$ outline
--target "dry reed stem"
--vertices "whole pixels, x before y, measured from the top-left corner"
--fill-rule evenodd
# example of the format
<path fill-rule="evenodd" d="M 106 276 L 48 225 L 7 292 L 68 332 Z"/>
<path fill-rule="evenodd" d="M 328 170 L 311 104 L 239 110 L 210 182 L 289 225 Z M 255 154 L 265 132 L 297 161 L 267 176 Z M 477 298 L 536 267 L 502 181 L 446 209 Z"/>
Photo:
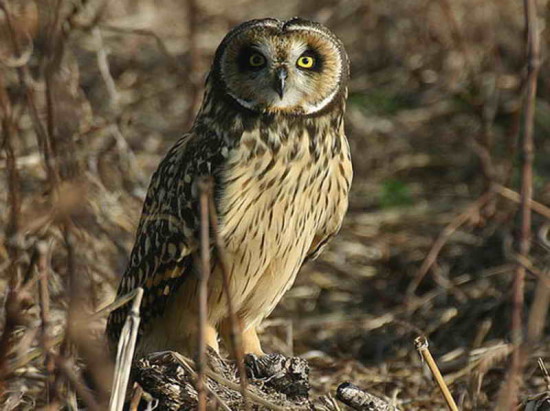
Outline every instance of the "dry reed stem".
<path fill-rule="evenodd" d="M 121 411 L 123 407 L 135 349 L 140 320 L 139 311 L 143 295 L 143 288 L 139 287 L 131 308 L 130 312 L 124 324 L 118 344 L 116 363 L 111 396 L 109 406 L 109 411 Z"/>
<path fill-rule="evenodd" d="M 8 290 L 4 305 L 5 315 L 5 321 L 2 334 L 0 338 L 0 395 L 5 389 L 3 378 L 7 375 L 7 357 L 12 345 L 12 333 L 19 322 L 21 314 L 20 271 L 18 264 L 20 251 L 14 242 L 19 232 L 21 201 L 21 191 L 19 174 L 17 169 L 15 152 L 13 141 L 17 128 L 14 122 L 14 115 L 8 93 L 4 85 L 3 78 L 0 78 L 0 102 L 2 109 L 2 132 L 3 138 L 1 144 L 6 156 L 6 161 L 8 201 L 9 206 L 7 223 L 5 233 L 5 246 L 9 256 L 9 262 L 7 267 L 8 275 Z M 11 44 L 16 54 L 20 56 L 20 48 L 12 22 L 8 3 L 3 0 L 0 4 L 0 9 L 4 12 L 4 16 L 7 26 Z"/>
<path fill-rule="evenodd" d="M 158 49 L 165 57 L 173 69 L 181 74 L 188 75 L 189 73 L 180 66 L 176 58 L 169 52 L 167 47 L 164 42 L 154 31 L 145 29 L 139 29 L 120 27 L 111 25 L 101 24 L 100 23 L 99 28 L 103 30 L 110 31 L 115 33 L 124 34 L 130 34 L 142 36 L 151 37 L 154 39 Z"/>
<path fill-rule="evenodd" d="M 196 110 L 200 102 L 200 90 L 196 77 L 195 79 L 196 73 L 200 73 L 199 62 L 199 56 L 197 43 L 198 9 L 196 0 L 186 0 L 187 21 L 189 30 L 188 40 L 189 44 L 189 64 L 187 72 L 189 79 L 190 99 L 190 103 L 184 125 L 184 129 L 188 129 L 192 126 Z"/>
<path fill-rule="evenodd" d="M 104 317 L 112 311 L 128 303 L 130 300 L 135 299 L 139 291 L 139 287 L 135 289 L 119 298 L 112 303 L 101 309 L 90 316 L 83 319 L 78 319 L 75 325 L 80 326 L 79 321 L 93 322 Z M 13 372 L 18 368 L 20 368 L 44 354 L 43 347 L 35 347 L 29 351 L 26 357 L 17 359 L 9 364 L 10 366 L 6 373 L 8 374 Z M 58 334 L 58 335 L 51 337 L 51 343 L 53 347 L 61 343 L 63 339 L 63 335 Z M 24 292 L 28 285 L 34 282 L 30 281 L 22 289 Z"/>
<path fill-rule="evenodd" d="M 550 374 L 547 369 L 542 358 L 539 357 L 537 361 L 539 367 L 544 376 L 544 378 L 546 385 L 547 390 L 550 391 Z"/>
<path fill-rule="evenodd" d="M 424 336 L 420 336 L 415 339 L 415 346 L 421 356 L 428 366 L 444 398 L 449 410 L 454 411 L 458 411 L 458 408 L 440 372 L 438 367 L 429 350 L 428 345 L 428 340 Z"/>
<path fill-rule="evenodd" d="M 536 0 L 523 0 L 524 8 L 527 50 L 527 68 L 526 91 L 524 103 L 524 129 L 521 148 L 521 183 L 519 219 L 519 226 L 517 241 L 518 257 L 528 258 L 531 245 L 531 205 L 533 190 L 534 127 L 538 72 L 540 67 L 540 40 L 537 20 L 538 16 Z M 527 348 L 523 340 L 523 328 L 524 294 L 526 270 L 522 264 L 518 263 L 516 268 L 512 294 L 512 310 L 511 335 L 515 348 L 512 358 L 512 363 L 505 384 L 500 393 L 497 408 L 504 410 L 513 410 L 517 400 L 524 368 L 528 355 Z M 543 303 L 543 295 L 539 294 L 539 304 Z"/>
<path fill-rule="evenodd" d="M 529 316 L 527 324 L 527 341 L 529 344 L 537 342 L 542 337 L 550 304 L 550 269 L 542 273 L 542 276 L 538 278 L 535 290 L 535 295 L 529 312 Z"/>
<path fill-rule="evenodd" d="M 29 68 L 26 63 L 28 63 L 28 58 L 25 64 L 19 64 L 16 69 L 20 86 L 25 91 L 30 115 L 36 133 L 38 145 L 44 157 L 44 161 L 47 174 L 47 179 L 53 188 L 58 180 L 57 172 L 52 159 L 52 150 L 50 138 L 47 130 L 42 123 L 39 111 L 36 104 L 36 97 L 31 74 Z M 4 16 L 8 30 L 11 44 L 16 54 L 21 55 L 21 49 L 12 19 L 12 15 L 9 6 L 9 2 L 5 1 L 0 1 L 0 9 L 4 12 Z"/>
<path fill-rule="evenodd" d="M 540 64 L 540 44 L 538 32 L 536 0 L 524 0 L 528 50 L 528 69 L 527 90 L 525 104 L 524 133 L 522 141 L 522 177 L 521 186 L 520 217 L 521 223 L 518 242 L 518 254 L 525 257 L 529 254 L 531 239 L 531 209 L 530 204 L 532 200 L 533 186 L 533 171 L 532 171 L 534 152 L 533 134 L 538 71 Z M 512 337 L 518 345 L 521 341 L 522 315 L 523 311 L 525 268 L 518 263 L 514 285 L 513 313 L 512 322 Z"/>
<path fill-rule="evenodd" d="M 40 312 L 41 324 L 41 342 L 45 356 L 45 365 L 48 377 L 48 401 L 56 397 L 54 374 L 54 368 L 55 362 L 51 351 L 54 346 L 50 333 L 50 298 L 48 286 L 48 245 L 41 240 L 36 246 L 38 254 L 38 274 Z"/>
<path fill-rule="evenodd" d="M 21 206 L 19 174 L 16 165 L 16 158 L 12 140 L 17 129 L 14 123 L 11 103 L 6 89 L 0 75 L 0 103 L 2 110 L 1 124 L 3 138 L 1 144 L 6 156 L 7 187 L 8 195 L 8 218 L 5 233 L 5 247 L 9 256 L 7 267 L 8 277 L 8 290 L 4 306 L 5 314 L 5 321 L 2 334 L 0 338 L 0 396 L 4 391 L 4 378 L 7 374 L 7 358 L 11 345 L 11 339 L 12 333 L 18 322 L 18 318 L 21 314 L 20 305 L 20 294 L 18 289 L 20 284 L 20 274 L 18 265 L 19 257 L 18 247 L 13 243 L 19 231 L 20 211 Z M 16 51 L 18 50 L 17 43 L 13 30 L 7 5 L 2 2 L 0 7 L 4 12 L 12 42 Z"/>
<path fill-rule="evenodd" d="M 205 378 L 206 360 L 206 343 L 208 296 L 208 281 L 211 270 L 210 258 L 209 223 L 209 218 L 208 183 L 202 179 L 198 182 L 200 194 L 200 236 L 201 258 L 201 273 L 199 291 L 199 330 L 197 367 L 198 377 L 197 381 L 198 403 L 198 411 L 205 411 L 207 402 L 205 386 L 206 382 Z"/>
<path fill-rule="evenodd" d="M 516 203 L 521 203 L 521 195 L 514 191 L 508 188 L 501 185 L 495 184 L 494 187 L 499 194 L 505 198 Z M 532 210 L 549 220 L 550 220 L 550 208 L 532 199 L 529 201 L 529 205 Z"/>
<path fill-rule="evenodd" d="M 111 108 L 118 114 L 119 109 L 119 101 L 120 99 L 116 84 L 113 78 L 109 67 L 107 51 L 104 46 L 102 35 L 99 27 L 94 27 L 92 30 L 93 35 L 96 42 L 96 57 L 99 70 L 107 90 L 109 96 Z"/>
<path fill-rule="evenodd" d="M 67 361 L 58 356 L 57 355 L 55 363 L 58 369 L 62 372 L 69 382 L 72 385 L 79 396 L 86 405 L 87 409 L 93 411 L 100 411 L 101 408 L 96 401 L 93 395 L 85 385 L 73 368 Z"/>
<path fill-rule="evenodd" d="M 243 397 L 243 403 L 245 411 L 249 409 L 247 394 L 247 384 L 248 384 L 244 362 L 244 356 L 242 344 L 242 325 L 235 312 L 231 296 L 228 266 L 226 259 L 225 247 L 222 239 L 219 233 L 218 224 L 218 220 L 212 192 L 213 184 L 211 179 L 208 186 L 209 210 L 209 214 L 213 235 L 223 279 L 223 286 L 226 297 L 227 306 L 230 323 L 230 335 L 233 352 L 238 368 L 241 387 L 241 393 Z"/>

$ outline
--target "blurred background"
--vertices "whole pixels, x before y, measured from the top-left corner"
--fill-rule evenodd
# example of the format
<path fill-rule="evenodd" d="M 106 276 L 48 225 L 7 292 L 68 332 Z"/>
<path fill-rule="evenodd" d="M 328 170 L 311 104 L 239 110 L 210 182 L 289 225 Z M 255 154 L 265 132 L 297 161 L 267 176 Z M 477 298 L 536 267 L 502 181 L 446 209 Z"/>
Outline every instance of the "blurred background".
<path fill-rule="evenodd" d="M 2 129 L 0 160 L 0 289 L 2 293 L 0 356 L 0 384 L 2 409 L 34 409 L 50 403 L 53 408 L 76 404 L 75 381 L 85 385 L 81 372 L 89 373 L 100 391 L 109 369 L 105 349 L 100 345 L 105 316 L 91 322 L 88 316 L 110 303 L 127 261 L 150 176 L 169 147 L 188 129 L 201 102 L 203 83 L 217 45 L 232 26 L 251 18 L 300 16 L 324 23 L 342 39 L 350 56 L 352 68 L 346 127 L 355 168 L 350 207 L 341 233 L 318 260 L 305 266 L 293 287 L 264 326 L 261 337 L 267 350 L 307 358 L 312 368 L 313 396 L 332 392 L 339 383 L 349 380 L 377 395 L 395 399 L 402 410 L 445 409 L 413 346 L 414 337 L 424 333 L 461 409 L 492 410 L 509 365 L 511 301 L 520 177 L 518 143 L 522 130 L 526 61 L 523 3 L 518 0 L 339 0 L 229 0 L 120 0 L 109 2 L 98 0 L 2 1 L 0 15 L 0 94 Z M 550 272 L 550 70 L 545 59 L 539 75 L 535 122 L 533 241 L 526 284 L 526 322 L 538 280 Z M 550 339 L 543 333 L 531 349 L 521 393 L 523 398 L 546 389 L 537 358 L 550 362 Z M 548 43 L 548 1 L 538 0 L 543 57 Z M 543 304 L 542 326 L 548 325 Z"/>

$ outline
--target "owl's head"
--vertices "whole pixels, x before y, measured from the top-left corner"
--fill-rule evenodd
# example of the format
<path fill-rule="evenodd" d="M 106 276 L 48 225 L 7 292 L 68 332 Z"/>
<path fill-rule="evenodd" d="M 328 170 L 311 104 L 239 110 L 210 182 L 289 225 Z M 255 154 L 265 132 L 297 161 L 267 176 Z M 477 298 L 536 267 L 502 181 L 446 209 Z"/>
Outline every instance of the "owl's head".
<path fill-rule="evenodd" d="M 283 113 L 297 115 L 307 115 L 321 112 L 344 94 L 349 73 L 349 61 L 343 46 L 339 39 L 323 25 L 295 17 L 285 22 L 269 18 L 246 22 L 232 29 L 226 36 L 216 51 L 212 74 L 224 93 L 246 109 L 262 113 Z"/>

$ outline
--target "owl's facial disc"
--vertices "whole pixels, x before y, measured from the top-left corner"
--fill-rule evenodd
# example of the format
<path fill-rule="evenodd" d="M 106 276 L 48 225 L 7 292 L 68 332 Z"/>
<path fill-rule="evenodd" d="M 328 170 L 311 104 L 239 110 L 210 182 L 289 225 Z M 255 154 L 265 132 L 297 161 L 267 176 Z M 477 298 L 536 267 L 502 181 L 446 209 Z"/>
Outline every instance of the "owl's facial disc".
<path fill-rule="evenodd" d="M 340 42 L 325 28 L 317 24 L 296 19 L 285 23 L 270 19 L 258 21 L 246 28 L 245 23 L 229 33 L 218 50 L 217 57 L 220 78 L 227 94 L 244 107 L 251 110 L 266 113 L 311 114 L 318 112 L 331 103 L 344 88 L 348 75 L 348 66 L 347 57 Z"/>

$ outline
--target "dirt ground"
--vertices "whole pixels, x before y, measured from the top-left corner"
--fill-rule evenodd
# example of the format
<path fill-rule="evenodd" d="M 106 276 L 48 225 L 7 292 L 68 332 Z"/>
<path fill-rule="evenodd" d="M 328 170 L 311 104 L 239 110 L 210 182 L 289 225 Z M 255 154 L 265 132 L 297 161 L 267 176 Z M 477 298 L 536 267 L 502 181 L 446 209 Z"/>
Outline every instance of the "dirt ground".
<path fill-rule="evenodd" d="M 346 122 L 355 172 L 349 211 L 340 234 L 317 260 L 304 266 L 295 284 L 263 326 L 261 337 L 267 350 L 308 359 L 314 396 L 333 394 L 340 383 L 348 380 L 404 410 L 444 410 L 445 403 L 413 345 L 417 335 L 424 335 L 461 410 L 498 410 L 498 399 L 509 369 L 513 348 L 511 331 L 512 287 L 517 261 L 515 250 L 521 159 L 518 147 L 522 134 L 526 64 L 523 2 L 508 0 L 406 0 L 285 0 L 194 0 L 42 1 L 7 1 L 13 30 L 9 29 L 4 5 L 0 17 L 0 100 L 2 108 L 2 143 L 0 157 L 0 285 L 2 289 L 0 371 L 3 409 L 36 409 L 50 403 L 53 409 L 76 406 L 75 380 L 102 388 L 96 361 L 95 341 L 101 337 L 105 318 L 83 325 L 79 320 L 110 303 L 128 258 L 149 179 L 164 154 L 189 126 L 202 98 L 202 86 L 216 47 L 231 26 L 252 18 L 301 16 L 324 23 L 344 41 L 352 66 Z M 537 359 L 550 366 L 547 305 L 534 305 L 536 290 L 546 290 L 550 264 L 550 67 L 544 58 L 539 77 L 535 116 L 533 236 L 525 287 L 524 329 L 530 328 L 535 306 L 543 311 L 538 338 L 530 344 L 520 392 L 522 402 L 550 389 Z M 537 1 L 544 57 L 550 37 L 548 1 Z M 13 276 L 23 279 L 13 306 L 8 287 Z M 44 333 L 44 297 L 48 299 L 47 329 Z M 46 343 L 53 352 L 48 356 L 38 349 Z M 69 373 L 53 358 L 62 358 Z M 13 32 L 20 50 L 13 50 Z"/>

